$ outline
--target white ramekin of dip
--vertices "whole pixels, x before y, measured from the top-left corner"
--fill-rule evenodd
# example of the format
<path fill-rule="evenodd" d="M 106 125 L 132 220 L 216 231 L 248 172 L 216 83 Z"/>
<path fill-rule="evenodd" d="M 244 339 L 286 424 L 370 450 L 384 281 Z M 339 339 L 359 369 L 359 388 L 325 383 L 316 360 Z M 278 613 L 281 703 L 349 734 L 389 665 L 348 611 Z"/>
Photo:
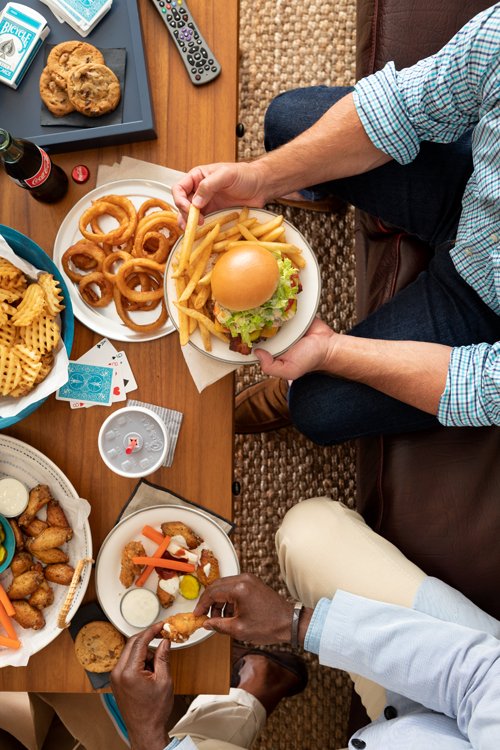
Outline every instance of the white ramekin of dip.
<path fill-rule="evenodd" d="M 160 607 L 159 600 L 156 594 L 152 590 L 141 588 L 136 588 L 128 591 L 123 595 L 120 605 L 121 613 L 124 619 L 131 625 L 138 628 L 145 628 L 155 622 L 158 616 Z"/>
<path fill-rule="evenodd" d="M 20 515 L 27 507 L 29 496 L 28 490 L 24 484 L 18 480 L 12 477 L 6 477 L 0 480 L 0 513 L 9 519 Z"/>

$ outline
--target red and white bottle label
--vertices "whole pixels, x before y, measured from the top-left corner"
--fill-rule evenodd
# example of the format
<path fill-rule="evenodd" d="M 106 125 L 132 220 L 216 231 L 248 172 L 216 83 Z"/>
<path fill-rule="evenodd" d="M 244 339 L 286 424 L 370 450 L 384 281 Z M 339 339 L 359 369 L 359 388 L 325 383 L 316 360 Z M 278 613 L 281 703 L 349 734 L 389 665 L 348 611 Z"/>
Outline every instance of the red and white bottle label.
<path fill-rule="evenodd" d="M 30 178 L 25 179 L 24 181 L 28 187 L 33 188 L 39 187 L 41 185 L 47 180 L 50 174 L 51 170 L 51 162 L 50 158 L 45 151 L 37 147 L 40 153 L 41 157 L 41 163 L 40 167 L 38 171 L 35 175 Z"/>

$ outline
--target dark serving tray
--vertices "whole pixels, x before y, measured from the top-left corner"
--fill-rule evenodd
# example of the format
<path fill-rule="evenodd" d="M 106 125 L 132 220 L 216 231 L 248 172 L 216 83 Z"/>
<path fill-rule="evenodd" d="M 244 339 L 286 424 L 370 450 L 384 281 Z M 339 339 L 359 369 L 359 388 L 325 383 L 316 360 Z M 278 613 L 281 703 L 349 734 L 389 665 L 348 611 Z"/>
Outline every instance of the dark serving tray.
<path fill-rule="evenodd" d="M 52 126 L 40 125 L 41 101 L 39 91 L 39 80 L 44 64 L 44 45 L 38 53 L 17 90 L 13 90 L 0 83 L 0 126 L 18 137 L 26 138 L 42 147 L 47 147 L 50 152 L 59 152 L 156 138 L 142 38 L 140 21 L 136 0 L 115 0 L 110 10 L 92 32 L 85 38 L 80 37 L 68 24 L 59 22 L 48 7 L 37 0 L 22 0 L 23 4 L 35 9 L 47 19 L 50 31 L 44 43 L 52 45 L 67 40 L 79 40 L 88 42 L 100 48 L 126 48 L 127 54 L 123 100 L 123 116 L 122 123 L 100 126 L 97 118 L 94 127 L 70 127 L 59 124 Z"/>

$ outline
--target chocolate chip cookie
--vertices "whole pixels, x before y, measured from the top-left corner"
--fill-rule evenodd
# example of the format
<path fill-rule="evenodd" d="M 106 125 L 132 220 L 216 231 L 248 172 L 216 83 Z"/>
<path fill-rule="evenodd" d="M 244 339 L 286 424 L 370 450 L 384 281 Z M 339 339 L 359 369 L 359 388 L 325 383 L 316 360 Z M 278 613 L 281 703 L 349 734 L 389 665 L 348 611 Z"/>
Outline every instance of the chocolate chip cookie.
<path fill-rule="evenodd" d="M 62 117 L 74 111 L 74 108 L 68 97 L 66 86 L 60 86 L 58 82 L 54 77 L 50 69 L 47 65 L 42 72 L 39 84 L 40 95 L 42 100 L 49 111 L 56 117 Z"/>
<path fill-rule="evenodd" d="M 102 673 L 110 671 L 117 663 L 125 645 L 125 638 L 111 623 L 104 621 L 95 621 L 85 624 L 77 634 L 75 641 L 75 650 L 76 656 L 81 665 L 89 672 Z"/>
<path fill-rule="evenodd" d="M 51 71 L 53 76 L 62 88 L 66 85 L 66 78 L 74 69 L 80 66 L 91 62 L 104 64 L 104 58 L 99 49 L 86 42 L 73 40 L 60 43 L 53 48 L 50 52 L 47 59 L 47 65 Z"/>
<path fill-rule="evenodd" d="M 69 100 L 77 111 L 89 117 L 96 117 L 112 111 L 117 107 L 121 96 L 120 83 L 114 72 L 105 65 L 91 62 L 73 69 L 67 78 L 67 88 Z"/>

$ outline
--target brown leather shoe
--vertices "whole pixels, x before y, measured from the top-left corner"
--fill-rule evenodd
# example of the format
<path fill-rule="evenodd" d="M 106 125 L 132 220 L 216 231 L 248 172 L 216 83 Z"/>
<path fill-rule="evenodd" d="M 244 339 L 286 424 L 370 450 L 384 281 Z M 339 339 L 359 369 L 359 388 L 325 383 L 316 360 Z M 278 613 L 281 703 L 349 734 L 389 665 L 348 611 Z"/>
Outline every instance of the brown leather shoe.
<path fill-rule="evenodd" d="M 291 424 L 287 401 L 288 381 L 277 378 L 268 378 L 256 384 L 246 388 L 235 397 L 235 433 L 240 434 L 252 434 L 280 429 Z"/>

